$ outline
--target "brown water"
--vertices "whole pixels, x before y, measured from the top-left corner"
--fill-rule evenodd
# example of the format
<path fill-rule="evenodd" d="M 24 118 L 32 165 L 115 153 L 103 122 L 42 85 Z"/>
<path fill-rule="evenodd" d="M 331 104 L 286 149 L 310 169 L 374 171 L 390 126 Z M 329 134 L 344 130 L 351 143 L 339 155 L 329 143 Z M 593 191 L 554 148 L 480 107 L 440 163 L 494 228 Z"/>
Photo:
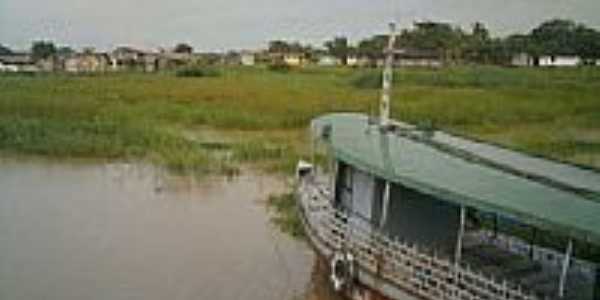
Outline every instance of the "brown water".
<path fill-rule="evenodd" d="M 316 282 L 315 256 L 305 243 L 296 241 L 281 233 L 271 225 L 264 201 L 270 193 L 281 191 L 284 187 L 283 180 L 269 176 L 248 174 L 233 178 L 215 177 L 199 179 L 167 176 L 150 167 L 122 164 L 58 163 L 29 161 L 0 160 L 0 299 L 109 299 L 113 300 L 126 299 L 261 299 L 328 299 L 321 282 Z"/>

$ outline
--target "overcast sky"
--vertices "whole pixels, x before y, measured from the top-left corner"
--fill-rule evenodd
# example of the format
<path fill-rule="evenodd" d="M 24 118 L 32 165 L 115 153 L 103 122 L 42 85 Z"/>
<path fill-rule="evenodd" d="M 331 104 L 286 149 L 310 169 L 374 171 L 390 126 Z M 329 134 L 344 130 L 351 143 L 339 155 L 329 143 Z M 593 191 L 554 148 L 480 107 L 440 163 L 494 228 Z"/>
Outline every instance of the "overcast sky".
<path fill-rule="evenodd" d="M 101 0 L 97 1 L 79 0 L 0 0 L 0 43 L 16 48 L 27 49 L 33 39 L 50 39 L 59 44 L 68 44 L 78 48 L 88 46 L 104 49 L 109 49 L 117 45 L 131 45 L 150 50 L 160 46 L 170 47 L 179 42 L 188 42 L 200 51 L 265 47 L 269 40 L 279 38 L 321 44 L 323 40 L 336 35 L 345 35 L 354 40 L 385 31 L 387 21 L 397 20 L 401 26 L 407 26 L 415 20 L 429 20 L 450 22 L 466 27 L 476 21 L 483 21 L 493 33 L 497 35 L 528 31 L 542 21 L 554 17 L 570 18 L 600 29 L 600 0 Z"/>

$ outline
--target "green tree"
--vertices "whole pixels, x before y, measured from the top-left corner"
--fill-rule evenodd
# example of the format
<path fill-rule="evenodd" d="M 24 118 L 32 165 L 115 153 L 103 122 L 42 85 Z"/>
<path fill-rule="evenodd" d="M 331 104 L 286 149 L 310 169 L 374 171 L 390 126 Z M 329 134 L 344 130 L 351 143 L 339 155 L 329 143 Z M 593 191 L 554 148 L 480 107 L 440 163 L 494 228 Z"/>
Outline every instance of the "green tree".
<path fill-rule="evenodd" d="M 13 51 L 9 48 L 1 44 L 0 45 L 0 55 L 5 55 L 13 53 L 11 52 Z"/>
<path fill-rule="evenodd" d="M 291 52 L 291 47 L 286 41 L 280 40 L 274 40 L 269 42 L 269 46 L 268 51 L 271 53 L 287 53 Z"/>
<path fill-rule="evenodd" d="M 376 59 L 382 57 L 384 49 L 387 47 L 388 40 L 388 36 L 384 35 L 377 35 L 370 38 L 361 40 L 358 44 L 356 52 L 360 55 L 366 56 L 372 59 Z"/>
<path fill-rule="evenodd" d="M 329 54 L 334 56 L 342 61 L 342 64 L 346 65 L 348 56 L 353 50 L 349 45 L 347 37 L 335 37 L 333 40 L 327 41 L 323 44 L 327 50 Z"/>
<path fill-rule="evenodd" d="M 580 56 L 586 60 L 599 59 L 600 57 L 600 32 L 594 29 L 585 26 L 580 24 L 575 30 L 575 35 L 576 51 Z"/>
<path fill-rule="evenodd" d="M 537 51 L 542 52 L 539 54 L 553 54 L 572 55 L 577 54 L 576 33 L 577 26 L 576 23 L 570 20 L 554 19 L 543 23 L 531 31 L 530 35 L 532 46 L 536 48 Z"/>
<path fill-rule="evenodd" d="M 184 43 L 180 43 L 176 45 L 173 51 L 173 52 L 178 53 L 191 54 L 193 51 L 193 47 L 188 44 Z"/>
<path fill-rule="evenodd" d="M 57 50 L 56 47 L 53 42 L 49 41 L 34 41 L 31 48 L 31 53 L 32 57 L 34 60 L 43 59 L 50 57 L 56 54 Z"/>
<path fill-rule="evenodd" d="M 434 22 L 420 22 L 414 24 L 414 29 L 409 31 L 407 30 L 403 31 L 399 39 L 403 47 L 419 49 L 436 50 L 443 53 L 446 59 L 460 59 L 467 44 L 466 41 L 466 36 L 460 28 L 453 28 L 450 24 Z"/>
<path fill-rule="evenodd" d="M 70 47 L 68 46 L 61 46 L 63 47 L 59 47 L 56 51 L 56 54 L 59 55 L 63 56 L 70 55 L 76 52 Z"/>
<path fill-rule="evenodd" d="M 491 52 L 490 52 L 493 48 L 490 47 L 491 42 L 491 38 L 488 30 L 483 23 L 477 22 L 473 26 L 471 34 L 467 38 L 465 52 L 466 58 L 471 61 L 479 63 L 486 63 L 490 61 Z"/>

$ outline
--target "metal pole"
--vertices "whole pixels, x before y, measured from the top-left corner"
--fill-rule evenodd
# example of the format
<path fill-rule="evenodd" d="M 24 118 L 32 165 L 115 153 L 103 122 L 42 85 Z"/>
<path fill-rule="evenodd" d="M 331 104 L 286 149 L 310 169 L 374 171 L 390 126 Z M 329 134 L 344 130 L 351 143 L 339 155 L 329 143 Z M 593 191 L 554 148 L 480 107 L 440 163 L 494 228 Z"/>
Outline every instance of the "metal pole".
<path fill-rule="evenodd" d="M 388 211 L 389 202 L 390 198 L 390 185 L 389 181 L 385 181 L 384 191 L 383 192 L 382 211 L 382 215 L 380 221 L 379 228 L 382 229 L 387 221 Z"/>
<path fill-rule="evenodd" d="M 573 240 L 569 240 L 564 260 L 563 261 L 562 270 L 559 285 L 558 296 L 563 299 L 564 293 L 564 286 L 566 282 L 568 268 L 570 264 L 571 255 L 573 246 L 572 241 Z"/>
<path fill-rule="evenodd" d="M 530 243 L 529 255 L 531 260 L 535 259 L 534 258 L 535 247 L 535 243 L 537 236 L 537 229 L 536 227 L 532 227 L 532 237 Z"/>
<path fill-rule="evenodd" d="M 595 271 L 595 279 L 594 290 L 594 294 L 593 299 L 596 300 L 600 300 L 600 266 L 596 266 Z"/>
<path fill-rule="evenodd" d="M 383 127 L 389 126 L 390 107 L 391 89 L 393 77 L 393 69 L 394 51 L 394 47 L 396 39 L 396 26 L 393 22 L 389 24 L 390 32 L 390 36 L 387 47 L 386 52 L 386 57 L 384 69 L 383 74 L 383 81 L 382 83 L 383 87 L 381 96 L 380 109 L 380 125 Z"/>
<path fill-rule="evenodd" d="M 463 228 L 465 227 L 466 211 L 464 205 L 461 205 L 460 210 L 460 225 L 458 233 L 456 246 L 455 257 L 455 267 L 459 266 L 462 254 L 462 241 L 465 229 Z"/>
<path fill-rule="evenodd" d="M 493 227 L 493 236 L 495 240 L 498 236 L 498 215 L 496 214 L 494 214 Z"/>

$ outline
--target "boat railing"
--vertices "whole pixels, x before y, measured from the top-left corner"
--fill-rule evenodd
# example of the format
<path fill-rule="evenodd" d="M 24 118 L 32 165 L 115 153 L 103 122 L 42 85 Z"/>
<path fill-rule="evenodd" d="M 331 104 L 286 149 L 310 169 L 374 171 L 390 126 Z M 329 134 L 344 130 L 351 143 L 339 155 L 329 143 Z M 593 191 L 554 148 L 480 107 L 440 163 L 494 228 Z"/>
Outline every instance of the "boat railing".
<path fill-rule="evenodd" d="M 394 286 L 426 299 L 448 299 L 473 300 L 477 299 L 520 300 L 538 299 L 536 296 L 525 291 L 518 285 L 512 284 L 506 280 L 494 278 L 477 271 L 464 264 L 457 264 L 433 251 L 390 237 L 359 222 L 354 222 L 347 212 L 334 208 L 331 203 L 331 195 L 327 186 L 318 184 L 310 180 L 301 181 L 298 194 L 300 207 L 309 237 L 313 242 L 332 252 L 348 252 L 352 254 L 361 272 L 367 272 Z"/>

